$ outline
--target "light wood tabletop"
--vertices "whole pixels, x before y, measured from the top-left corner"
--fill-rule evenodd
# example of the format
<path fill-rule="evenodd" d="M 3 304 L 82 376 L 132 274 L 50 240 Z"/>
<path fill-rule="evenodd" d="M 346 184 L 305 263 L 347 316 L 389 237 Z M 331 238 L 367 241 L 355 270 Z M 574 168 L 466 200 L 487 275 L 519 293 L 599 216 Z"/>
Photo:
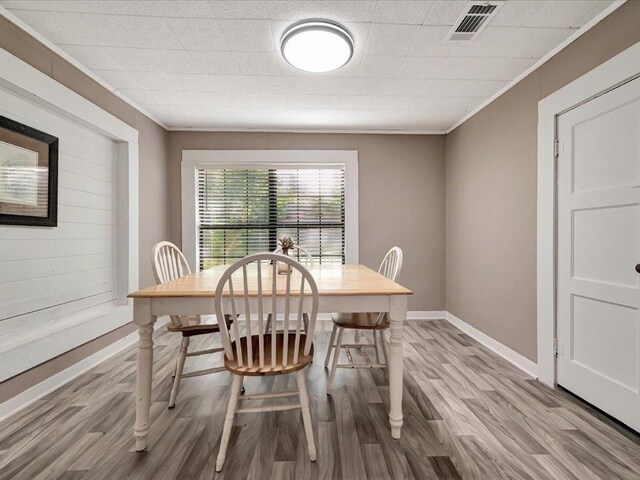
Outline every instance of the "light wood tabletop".
<path fill-rule="evenodd" d="M 406 288 L 363 265 L 318 265 L 309 269 L 317 284 L 319 294 L 325 296 L 384 295 L 409 295 L 413 292 Z M 229 266 L 221 265 L 199 272 L 193 273 L 172 281 L 130 293 L 129 298 L 186 297 L 213 297 L 219 280 Z M 254 295 L 257 290 L 257 270 L 254 269 L 249 279 L 249 295 Z M 272 268 L 264 266 L 262 270 L 263 285 L 270 288 L 271 282 Z M 277 294 L 284 294 L 286 290 L 286 275 L 279 275 L 277 279 Z M 242 291 L 242 286 L 240 281 L 235 291 Z M 293 273 L 292 280 L 297 275 Z"/>

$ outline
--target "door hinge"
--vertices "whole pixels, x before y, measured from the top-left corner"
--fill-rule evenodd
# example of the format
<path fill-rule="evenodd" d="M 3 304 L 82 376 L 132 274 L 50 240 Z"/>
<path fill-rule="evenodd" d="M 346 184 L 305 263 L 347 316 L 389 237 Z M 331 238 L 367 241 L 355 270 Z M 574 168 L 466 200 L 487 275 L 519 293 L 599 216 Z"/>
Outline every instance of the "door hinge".
<path fill-rule="evenodd" d="M 554 357 L 558 358 L 558 341 L 559 340 L 555 339 L 553 341 L 553 351 Z"/>
<path fill-rule="evenodd" d="M 559 141 L 560 140 L 556 139 L 554 141 L 554 148 L 553 146 L 554 152 L 554 156 L 556 159 L 559 155 Z"/>

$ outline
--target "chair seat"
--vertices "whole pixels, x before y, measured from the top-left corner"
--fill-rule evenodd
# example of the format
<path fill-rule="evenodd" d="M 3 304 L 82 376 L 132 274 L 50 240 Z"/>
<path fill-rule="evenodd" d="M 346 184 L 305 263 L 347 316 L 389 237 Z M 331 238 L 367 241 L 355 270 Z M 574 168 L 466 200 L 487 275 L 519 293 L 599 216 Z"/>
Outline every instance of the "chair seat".
<path fill-rule="evenodd" d="M 265 376 L 287 374 L 300 370 L 312 362 L 314 350 L 312 346 L 308 355 L 303 354 L 304 345 L 306 340 L 306 335 L 301 332 L 300 345 L 300 349 L 297 362 L 293 363 L 295 339 L 295 333 L 288 334 L 287 357 L 287 365 L 283 367 L 283 348 L 285 335 L 282 333 L 276 333 L 276 361 L 275 368 L 271 367 L 272 334 L 264 334 L 264 369 L 259 369 L 259 336 L 254 334 L 251 338 L 253 367 L 248 367 L 248 360 L 247 337 L 240 337 L 243 361 L 243 366 L 239 366 L 236 359 L 230 360 L 225 356 L 225 366 L 231 373 L 244 376 Z M 237 348 L 234 341 L 232 347 L 235 353 Z"/>
<path fill-rule="evenodd" d="M 180 316 L 181 326 L 176 326 L 170 323 L 166 329 L 170 332 L 178 332 L 187 337 L 189 336 L 202 335 L 220 332 L 219 327 L 216 317 L 212 315 L 194 316 Z M 231 315 L 224 315 L 229 326 L 232 322 Z"/>
<path fill-rule="evenodd" d="M 383 319 L 378 324 L 378 319 L 379 313 L 372 313 L 336 313 L 332 314 L 332 320 L 334 324 L 342 328 L 352 329 L 373 330 L 382 330 L 390 328 L 387 315 L 385 314 Z"/>

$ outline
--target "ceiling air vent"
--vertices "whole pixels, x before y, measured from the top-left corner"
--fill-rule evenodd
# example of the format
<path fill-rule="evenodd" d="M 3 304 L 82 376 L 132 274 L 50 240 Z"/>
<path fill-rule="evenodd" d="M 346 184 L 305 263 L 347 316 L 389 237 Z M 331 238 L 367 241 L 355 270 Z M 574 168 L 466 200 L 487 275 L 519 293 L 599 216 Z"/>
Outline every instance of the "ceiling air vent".
<path fill-rule="evenodd" d="M 465 13 L 458 19 L 448 37 L 448 40 L 455 41 L 470 41 L 474 39 L 488 23 L 490 18 L 496 13 L 500 6 L 501 2 L 473 2 L 465 9 Z"/>

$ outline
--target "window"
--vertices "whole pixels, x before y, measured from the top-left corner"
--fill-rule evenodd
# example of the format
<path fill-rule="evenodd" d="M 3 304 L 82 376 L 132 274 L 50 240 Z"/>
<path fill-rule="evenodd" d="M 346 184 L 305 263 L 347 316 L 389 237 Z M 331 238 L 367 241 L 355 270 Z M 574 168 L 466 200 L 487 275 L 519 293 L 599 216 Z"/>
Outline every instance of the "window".
<path fill-rule="evenodd" d="M 344 198 L 344 170 L 339 167 L 308 167 L 234 169 L 201 167 L 197 172 L 198 190 L 197 224 L 198 234 L 199 270 L 222 264 L 230 264 L 250 254 L 276 250 L 277 239 L 283 236 L 289 236 L 311 254 L 318 263 L 344 263 L 345 243 Z"/>
<path fill-rule="evenodd" d="M 289 236 L 313 256 L 317 264 L 348 263 L 357 262 L 357 186 L 357 165 L 354 161 L 356 152 L 280 151 L 183 151 L 183 250 L 189 261 L 191 256 L 200 270 L 223 264 L 230 264 L 249 254 L 275 250 L 278 246 L 277 239 L 283 236 Z M 334 161 L 339 154 L 343 154 L 341 162 Z M 193 205 L 192 213 L 184 207 Z"/>

